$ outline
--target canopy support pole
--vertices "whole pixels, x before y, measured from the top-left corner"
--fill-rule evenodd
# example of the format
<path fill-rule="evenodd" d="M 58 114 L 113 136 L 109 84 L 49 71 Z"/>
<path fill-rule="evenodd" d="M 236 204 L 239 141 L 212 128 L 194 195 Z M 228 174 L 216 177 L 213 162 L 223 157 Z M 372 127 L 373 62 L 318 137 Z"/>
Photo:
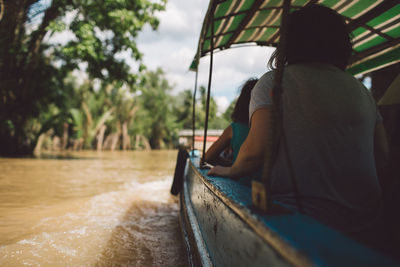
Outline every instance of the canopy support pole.
<path fill-rule="evenodd" d="M 195 82 L 193 96 L 192 113 L 192 150 L 195 150 L 195 131 L 196 127 L 195 123 L 196 117 L 195 119 L 195 114 L 196 96 L 197 90 L 198 72 L 198 67 L 197 65 L 195 77 Z"/>
<path fill-rule="evenodd" d="M 210 51 L 210 61 L 209 76 L 207 93 L 206 108 L 205 122 L 204 133 L 203 147 L 200 167 L 202 168 L 204 167 L 205 159 L 206 148 L 207 132 L 208 128 L 209 108 L 210 97 L 211 85 L 212 78 L 213 64 L 214 40 L 214 13 L 216 6 L 215 2 L 210 13 L 211 15 L 210 20 L 211 26 L 211 30 Z"/>

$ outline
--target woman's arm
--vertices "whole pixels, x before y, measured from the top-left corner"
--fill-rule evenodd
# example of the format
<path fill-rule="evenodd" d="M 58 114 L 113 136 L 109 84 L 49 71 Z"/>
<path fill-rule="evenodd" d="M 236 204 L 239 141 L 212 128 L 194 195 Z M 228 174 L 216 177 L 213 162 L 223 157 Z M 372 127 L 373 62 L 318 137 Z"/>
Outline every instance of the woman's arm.
<path fill-rule="evenodd" d="M 230 144 L 232 137 L 232 128 L 233 127 L 229 126 L 224 131 L 217 141 L 215 141 L 207 151 L 205 155 L 205 161 L 213 165 L 222 164 L 226 166 L 229 165 L 227 162 L 224 162 L 219 155 L 228 147 L 230 146 Z"/>
<path fill-rule="evenodd" d="M 266 146 L 271 134 L 269 125 L 270 125 L 272 113 L 270 107 L 263 107 L 254 112 L 251 118 L 251 127 L 247 137 L 240 149 L 236 160 L 232 167 L 228 167 L 216 166 L 209 171 L 208 175 L 220 176 L 224 177 L 239 178 L 256 170 L 262 167 L 264 158 L 264 153 Z"/>

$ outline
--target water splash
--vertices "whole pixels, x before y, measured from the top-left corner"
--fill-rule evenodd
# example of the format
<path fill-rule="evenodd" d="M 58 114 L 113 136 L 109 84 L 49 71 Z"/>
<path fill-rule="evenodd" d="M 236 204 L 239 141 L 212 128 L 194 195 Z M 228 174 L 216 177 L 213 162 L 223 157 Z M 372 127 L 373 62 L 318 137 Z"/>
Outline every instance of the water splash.
<path fill-rule="evenodd" d="M 178 219 L 179 207 L 177 199 L 168 194 L 173 177 L 164 174 L 160 176 L 154 175 L 151 181 L 145 182 L 141 179 L 132 179 L 119 184 L 115 190 L 103 192 L 90 197 L 84 196 L 60 202 L 54 205 L 31 209 L 30 213 L 25 211 L 25 216 L 33 218 L 30 227 L 23 238 L 0 246 L 0 266 L 50 266 L 55 265 L 76 266 L 182 266 L 186 264 L 183 251 Z"/>

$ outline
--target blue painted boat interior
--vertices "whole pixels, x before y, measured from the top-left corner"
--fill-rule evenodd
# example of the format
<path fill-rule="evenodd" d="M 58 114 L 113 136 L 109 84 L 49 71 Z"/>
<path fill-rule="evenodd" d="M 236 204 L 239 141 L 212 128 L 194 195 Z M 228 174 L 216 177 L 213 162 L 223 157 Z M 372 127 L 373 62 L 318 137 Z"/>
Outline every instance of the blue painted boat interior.
<path fill-rule="evenodd" d="M 208 170 L 199 169 L 199 157 L 192 156 L 191 161 L 208 181 L 224 194 L 237 204 L 243 207 L 265 224 L 265 226 L 277 234 L 286 242 L 308 257 L 316 266 L 400 266 L 396 261 L 345 236 L 339 232 L 320 223 L 311 217 L 297 213 L 281 215 L 267 215 L 255 212 L 252 208 L 251 191 L 251 187 L 227 178 L 207 176 Z"/>

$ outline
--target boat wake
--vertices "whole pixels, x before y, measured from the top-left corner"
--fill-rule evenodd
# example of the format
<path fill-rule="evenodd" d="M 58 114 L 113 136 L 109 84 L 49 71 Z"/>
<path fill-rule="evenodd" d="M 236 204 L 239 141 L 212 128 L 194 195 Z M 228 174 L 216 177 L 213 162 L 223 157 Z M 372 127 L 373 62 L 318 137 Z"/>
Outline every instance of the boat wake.
<path fill-rule="evenodd" d="M 171 176 L 165 176 L 158 180 L 142 183 L 132 181 L 121 185 L 118 190 L 103 193 L 94 196 L 67 201 L 49 207 L 38 209 L 33 209 L 28 213 L 24 212 L 25 216 L 32 215 L 36 220 L 24 238 L 0 247 L 0 265 L 4 266 L 27 265 L 64 265 L 107 266 L 111 265 L 150 266 L 177 266 L 185 264 L 179 227 L 178 216 L 179 209 L 177 199 L 169 195 L 169 190 L 171 182 Z"/>

